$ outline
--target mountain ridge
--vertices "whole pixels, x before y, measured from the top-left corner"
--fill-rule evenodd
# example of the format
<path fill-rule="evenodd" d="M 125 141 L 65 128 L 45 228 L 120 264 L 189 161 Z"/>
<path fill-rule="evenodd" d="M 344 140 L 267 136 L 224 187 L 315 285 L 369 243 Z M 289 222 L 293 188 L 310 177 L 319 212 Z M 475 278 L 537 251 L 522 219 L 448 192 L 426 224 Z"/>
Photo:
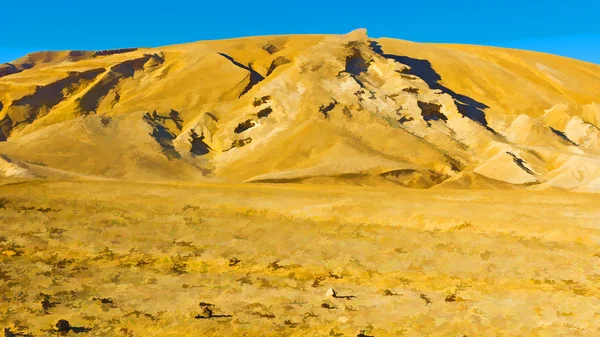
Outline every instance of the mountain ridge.
<path fill-rule="evenodd" d="M 0 77 L 0 153 L 16 163 L 33 162 L 81 175 L 134 180 L 211 180 L 241 182 L 333 183 L 428 188 L 435 186 L 506 187 L 567 190 L 597 192 L 600 184 L 600 66 L 542 53 L 468 45 L 422 44 L 385 38 L 371 39 L 363 29 L 344 35 L 318 35 L 266 36 L 196 42 L 157 48 L 136 48 L 97 52 L 62 52 L 54 58 L 43 53 L 15 65 L 34 64 L 26 69 Z"/>

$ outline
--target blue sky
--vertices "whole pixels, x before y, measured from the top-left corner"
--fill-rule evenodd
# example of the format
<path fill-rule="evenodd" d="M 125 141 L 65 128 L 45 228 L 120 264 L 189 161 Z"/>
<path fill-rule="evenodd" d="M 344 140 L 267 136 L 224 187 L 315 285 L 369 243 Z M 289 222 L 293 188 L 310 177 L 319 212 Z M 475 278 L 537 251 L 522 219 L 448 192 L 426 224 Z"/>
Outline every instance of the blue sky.
<path fill-rule="evenodd" d="M 423 42 L 440 42 L 491 45 L 543 51 L 600 63 L 600 26 L 598 18 L 600 11 L 600 0 L 547 1 L 517 0 L 451 0 L 408 1 L 302 0 L 217 1 L 189 0 L 96 0 L 92 1 L 58 0 L 29 1 L 1 0 L 2 24 L 0 39 L 0 62 L 7 62 L 32 51 L 43 50 L 85 49 L 90 50 L 129 47 L 150 47 L 201 40 L 227 38 L 254 35 L 323 33 L 341 34 L 360 27 L 367 28 L 371 37 L 390 37 Z"/>

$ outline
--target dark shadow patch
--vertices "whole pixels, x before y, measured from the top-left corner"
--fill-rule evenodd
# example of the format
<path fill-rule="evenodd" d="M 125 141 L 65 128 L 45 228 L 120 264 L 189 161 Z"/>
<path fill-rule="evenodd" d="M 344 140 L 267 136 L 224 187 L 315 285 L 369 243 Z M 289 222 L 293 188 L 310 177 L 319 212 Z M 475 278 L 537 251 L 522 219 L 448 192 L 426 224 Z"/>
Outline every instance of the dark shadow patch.
<path fill-rule="evenodd" d="M 452 293 L 452 294 L 446 296 L 445 298 L 445 302 L 456 302 L 457 300 L 457 295 L 456 293 Z"/>
<path fill-rule="evenodd" d="M 10 158 L 2 154 L 0 154 L 0 159 L 1 159 L 9 163 L 13 163 L 14 161 Z"/>
<path fill-rule="evenodd" d="M 162 123 L 165 121 L 160 119 L 155 119 L 156 112 L 154 111 L 152 115 L 149 113 L 144 114 L 143 119 L 145 122 L 153 128 L 152 132 L 150 134 L 161 147 L 164 155 L 169 159 L 177 159 L 181 157 L 174 147 L 172 143 L 176 136 L 176 135 L 170 132 Z"/>
<path fill-rule="evenodd" d="M 410 121 L 412 121 L 415 119 L 411 116 L 408 117 L 404 115 L 401 115 L 400 119 L 397 121 L 401 124 L 403 124 Z"/>
<path fill-rule="evenodd" d="M 73 331 L 75 333 L 83 333 L 88 332 L 92 330 L 91 328 L 83 327 L 71 327 L 71 331 Z"/>
<path fill-rule="evenodd" d="M 356 298 L 356 296 L 352 295 L 341 295 L 337 294 L 337 292 L 333 289 L 331 289 L 332 293 L 332 297 L 338 299 L 342 299 L 351 300 Z"/>
<path fill-rule="evenodd" d="M 143 70 L 146 63 L 151 60 L 155 60 L 158 64 L 162 64 L 165 60 L 157 54 L 145 54 L 144 56 L 136 59 L 128 60 L 116 65 L 112 66 L 109 73 L 104 78 L 91 88 L 81 97 L 78 100 L 81 112 L 85 114 L 95 113 L 100 101 L 123 80 L 133 77 L 136 71 Z M 116 93 L 115 101 L 113 101 L 113 106 L 118 102 L 120 94 Z"/>
<path fill-rule="evenodd" d="M 255 126 L 256 126 L 256 122 L 253 120 L 250 119 L 243 122 L 238 124 L 238 125 L 234 130 L 234 132 L 238 134 L 243 132 Z"/>
<path fill-rule="evenodd" d="M 269 95 L 267 95 L 260 98 L 254 98 L 254 99 L 253 103 L 252 103 L 254 107 L 257 107 L 263 104 L 266 104 L 270 99 L 271 101 L 271 96 Z"/>
<path fill-rule="evenodd" d="M 460 114 L 467 117 L 476 122 L 480 124 L 490 131 L 496 134 L 496 131 L 490 128 L 487 124 L 485 113 L 482 109 L 475 108 L 471 105 L 458 101 L 455 97 L 455 104 Z"/>
<path fill-rule="evenodd" d="M 156 110 L 152 112 L 152 117 L 155 121 L 163 123 L 163 124 L 168 120 L 172 121 L 174 123 L 178 130 L 182 130 L 182 124 L 180 124 L 184 121 L 181 119 L 180 114 L 178 111 L 171 109 L 168 114 L 169 115 L 161 115 L 156 112 Z"/>
<path fill-rule="evenodd" d="M 213 315 L 209 317 L 203 316 L 199 314 L 193 318 L 198 319 L 208 319 L 225 318 L 230 318 L 234 316 L 230 315 Z"/>
<path fill-rule="evenodd" d="M 432 67 L 431 63 L 427 60 L 416 59 L 406 56 L 402 56 L 384 53 L 383 49 L 379 43 L 375 41 L 371 41 L 370 46 L 373 51 L 382 56 L 408 66 L 412 69 L 407 73 L 417 76 L 426 82 L 431 89 L 438 90 L 450 95 L 455 101 L 459 111 L 462 115 L 478 123 L 483 126 L 492 133 L 497 134 L 494 130 L 489 127 L 484 110 L 490 108 L 487 105 L 472 98 L 455 92 L 439 83 L 442 78 Z"/>
<path fill-rule="evenodd" d="M 6 63 L 2 65 L 0 65 L 0 77 L 2 77 L 21 72 L 23 70 L 18 68 L 14 65 L 10 63 Z"/>
<path fill-rule="evenodd" d="M 191 147 L 190 152 L 195 155 L 200 156 L 205 155 L 209 153 L 211 149 L 209 145 L 204 142 L 205 137 L 203 133 L 199 136 L 192 130 L 190 134 L 191 140 L 190 138 Z"/>
<path fill-rule="evenodd" d="M 447 121 L 447 117 L 440 111 L 442 106 L 438 104 L 431 103 L 420 101 L 417 102 L 419 108 L 421 109 L 421 113 L 424 121 L 426 121 L 428 126 L 431 126 L 430 121 L 433 120 L 442 120 L 445 122 Z"/>
<path fill-rule="evenodd" d="M 424 301 L 426 306 L 431 305 L 429 304 L 433 303 L 429 297 L 424 294 L 420 294 L 420 298 Z"/>
<path fill-rule="evenodd" d="M 535 172 L 534 172 L 526 166 L 527 162 L 515 155 L 514 153 L 510 152 L 507 151 L 506 153 L 513 157 L 513 161 L 522 169 L 527 173 L 531 175 L 536 176 Z"/>
<path fill-rule="evenodd" d="M 86 53 L 86 52 L 79 50 L 73 50 L 69 52 L 69 57 L 79 58 L 81 57 L 85 57 Z"/>
<path fill-rule="evenodd" d="M 112 117 L 108 116 L 103 116 L 101 119 L 101 125 L 105 128 L 109 127 L 112 121 Z"/>
<path fill-rule="evenodd" d="M 268 76 L 277 68 L 283 65 L 291 63 L 291 61 L 281 56 L 278 57 L 272 61 L 267 71 L 266 76 Z"/>
<path fill-rule="evenodd" d="M 225 318 L 234 317 L 231 315 L 227 315 L 219 314 L 221 315 L 214 314 L 214 305 L 209 303 L 204 302 L 200 302 L 199 305 L 201 309 L 202 312 L 196 316 L 195 315 L 195 319 L 210 319 L 221 318 Z"/>
<path fill-rule="evenodd" d="M 385 172 L 380 174 L 380 176 L 385 177 L 393 177 L 397 178 L 417 172 L 417 170 L 413 169 L 398 169 L 400 170 L 396 170 Z"/>
<path fill-rule="evenodd" d="M 248 137 L 249 138 L 239 139 L 232 141 L 231 147 L 224 151 L 228 151 L 234 148 L 242 147 L 252 142 L 252 138 Z"/>
<path fill-rule="evenodd" d="M 264 77 L 253 69 L 252 68 L 252 63 L 247 66 L 240 63 L 236 61 L 230 56 L 224 53 L 217 53 L 227 59 L 235 65 L 249 72 L 248 78 L 249 76 L 249 81 L 248 85 L 244 88 L 238 97 L 239 98 L 241 97 L 254 87 L 255 85 L 264 80 Z"/>
<path fill-rule="evenodd" d="M 229 260 L 229 265 L 230 267 L 234 267 L 238 265 L 238 264 L 242 262 L 242 261 L 237 258 L 238 257 L 234 257 Z"/>
<path fill-rule="evenodd" d="M 13 331 L 13 329 L 9 327 L 7 327 L 3 329 L 4 335 L 4 337 L 31 337 L 35 336 L 33 334 L 15 331 Z"/>
<path fill-rule="evenodd" d="M 60 212 L 61 210 L 62 209 L 57 209 L 49 207 L 39 207 L 35 210 L 41 213 L 46 214 L 52 212 Z"/>
<path fill-rule="evenodd" d="M 275 184 L 290 183 L 299 183 L 306 179 L 307 178 L 304 177 L 300 178 L 277 178 L 263 179 L 252 181 L 250 182 L 253 183 L 271 183 Z"/>
<path fill-rule="evenodd" d="M 49 310 L 55 307 L 57 307 L 55 306 L 61 303 L 52 301 L 51 295 L 40 293 L 39 295 L 41 299 L 40 304 L 45 314 L 49 314 Z"/>
<path fill-rule="evenodd" d="M 257 113 L 257 117 L 260 118 L 265 118 L 269 116 L 273 111 L 274 110 L 270 107 L 268 107 L 261 110 Z"/>
<path fill-rule="evenodd" d="M 12 102 L 8 109 L 7 115 L 0 121 L 0 140 L 8 138 L 12 130 L 22 124 L 26 124 L 31 123 L 38 118 L 45 116 L 51 109 L 62 101 L 71 94 L 75 92 L 83 85 L 93 80 L 106 70 L 102 68 L 81 72 L 69 72 L 67 77 L 43 86 L 37 86 L 33 93 Z"/>
<path fill-rule="evenodd" d="M 365 93 L 367 92 L 363 89 L 360 89 L 353 93 L 357 98 L 359 102 L 362 102 L 364 100 L 363 95 L 367 94 Z"/>
<path fill-rule="evenodd" d="M 272 313 L 254 312 L 252 314 L 261 318 L 273 319 L 277 317 Z"/>
<path fill-rule="evenodd" d="M 5 117 L 0 120 L 0 142 L 5 141 L 7 140 L 11 132 L 12 128 L 12 119 L 7 114 Z"/>
<path fill-rule="evenodd" d="M 349 42 L 346 46 L 349 50 L 349 55 L 346 56 L 345 63 L 345 72 L 346 72 L 354 76 L 357 76 L 367 71 L 373 59 L 367 59 L 361 52 L 356 42 Z"/>
<path fill-rule="evenodd" d="M 219 120 L 215 115 L 210 112 L 206 112 L 206 116 L 207 114 L 213 121 L 218 122 Z"/>
<path fill-rule="evenodd" d="M 573 145 L 578 146 L 578 144 L 577 144 L 570 139 L 569 139 L 565 133 L 558 130 L 550 126 L 549 125 L 550 130 L 564 141 Z"/>
<path fill-rule="evenodd" d="M 396 296 L 400 296 L 400 295 L 389 289 L 386 289 L 381 292 L 381 293 L 383 296 L 387 296 L 391 297 Z M 400 250 L 399 253 L 406 253 L 401 249 L 403 248 L 397 248 L 396 251 Z"/>
<path fill-rule="evenodd" d="M 448 161 L 451 167 L 451 170 L 455 172 L 459 172 L 463 170 L 464 169 L 466 165 L 461 162 L 458 160 L 452 157 L 446 153 L 444 153 L 444 155 Z"/>
<path fill-rule="evenodd" d="M 345 114 L 343 115 L 350 119 L 353 117 L 351 110 L 346 106 L 345 105 L 342 109 L 342 113 Z"/>
<path fill-rule="evenodd" d="M 359 334 L 358 333 L 357 337 L 373 337 L 375 336 L 365 334 L 368 332 L 365 330 L 361 330 Z"/>
<path fill-rule="evenodd" d="M 402 91 L 413 94 L 417 94 L 419 93 L 419 89 L 417 88 L 411 87 L 406 88 L 402 89 Z"/>
<path fill-rule="evenodd" d="M 270 43 L 268 43 L 261 48 L 266 51 L 270 54 L 274 54 L 280 51 L 281 50 L 274 45 Z"/>
<path fill-rule="evenodd" d="M 0 197 L 0 209 L 6 209 L 6 205 L 11 202 L 10 201 L 9 199 L 4 197 Z"/>
<path fill-rule="evenodd" d="M 99 298 L 95 297 L 91 299 L 94 301 L 95 301 L 101 306 L 102 310 L 107 311 L 111 309 L 117 308 L 117 306 L 111 298 Z"/>
<path fill-rule="evenodd" d="M 67 320 L 61 319 L 55 325 L 55 331 L 61 334 L 66 334 L 71 331 L 75 333 L 81 333 L 88 332 L 92 330 L 91 328 L 79 327 L 71 326 L 71 325 Z"/>
<path fill-rule="evenodd" d="M 329 112 L 331 112 L 335 107 L 338 103 L 334 98 L 333 102 L 332 102 L 327 105 L 321 105 L 319 108 L 319 112 L 321 112 L 324 116 L 325 118 L 329 118 Z"/>
<path fill-rule="evenodd" d="M 92 57 L 105 56 L 111 55 L 124 53 L 131 52 L 138 50 L 138 48 L 122 48 L 120 49 L 114 49 L 97 51 L 92 54 Z"/>

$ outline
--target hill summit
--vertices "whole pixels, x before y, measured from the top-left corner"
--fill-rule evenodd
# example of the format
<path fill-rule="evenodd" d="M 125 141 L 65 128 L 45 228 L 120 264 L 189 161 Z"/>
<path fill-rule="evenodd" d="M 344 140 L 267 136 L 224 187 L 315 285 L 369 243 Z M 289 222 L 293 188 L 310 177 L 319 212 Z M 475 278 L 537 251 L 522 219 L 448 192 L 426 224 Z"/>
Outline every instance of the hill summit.
<path fill-rule="evenodd" d="M 0 67 L 0 176 L 29 178 L 126 179 L 134 180 L 323 183 L 401 186 L 419 188 L 504 188 L 553 189 L 600 192 L 600 66 L 542 53 L 479 46 L 423 44 L 385 38 L 371 39 L 363 28 L 344 35 L 267 36 L 192 43 L 158 48 L 34 53 Z"/>

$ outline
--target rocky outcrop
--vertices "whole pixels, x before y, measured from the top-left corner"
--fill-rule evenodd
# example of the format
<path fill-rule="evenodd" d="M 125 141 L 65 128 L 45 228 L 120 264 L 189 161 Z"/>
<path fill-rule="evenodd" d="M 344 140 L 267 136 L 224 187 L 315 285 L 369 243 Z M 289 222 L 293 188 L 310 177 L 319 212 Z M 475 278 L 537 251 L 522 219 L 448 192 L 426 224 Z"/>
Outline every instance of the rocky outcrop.
<path fill-rule="evenodd" d="M 558 188 L 587 191 L 596 188 L 600 167 L 600 109 L 593 99 L 600 96 L 600 67 L 584 64 L 553 71 L 567 61 L 532 68 L 553 72 L 554 79 L 566 74 L 587 83 L 585 92 L 570 84 L 542 85 L 528 74 L 520 76 L 517 69 L 538 59 L 524 52 L 515 52 L 501 60 L 502 51 L 452 46 L 439 47 L 369 37 L 363 29 L 340 36 L 273 37 L 207 42 L 148 50 L 126 49 L 91 52 L 37 53 L 0 68 L 0 146 L 9 155 L 33 156 L 39 151 L 51 164 L 54 152 L 64 156 L 83 156 L 98 148 L 119 158 L 110 165 L 86 160 L 86 172 L 128 172 L 127 177 L 135 177 L 135 170 L 143 165 L 146 173 L 156 167 L 181 167 L 182 176 L 170 175 L 170 179 L 192 179 L 210 174 L 211 178 L 248 182 L 331 183 L 378 185 L 418 188 L 482 186 L 486 188 Z M 60 145 L 64 134 L 81 131 L 78 141 Z M 123 165 L 120 170 L 112 170 L 111 166 Z M 153 177 L 165 176 L 164 172 L 156 172 Z M 123 143 L 111 144 L 113 137 Z M 552 63 L 549 55 L 543 62 Z"/>

